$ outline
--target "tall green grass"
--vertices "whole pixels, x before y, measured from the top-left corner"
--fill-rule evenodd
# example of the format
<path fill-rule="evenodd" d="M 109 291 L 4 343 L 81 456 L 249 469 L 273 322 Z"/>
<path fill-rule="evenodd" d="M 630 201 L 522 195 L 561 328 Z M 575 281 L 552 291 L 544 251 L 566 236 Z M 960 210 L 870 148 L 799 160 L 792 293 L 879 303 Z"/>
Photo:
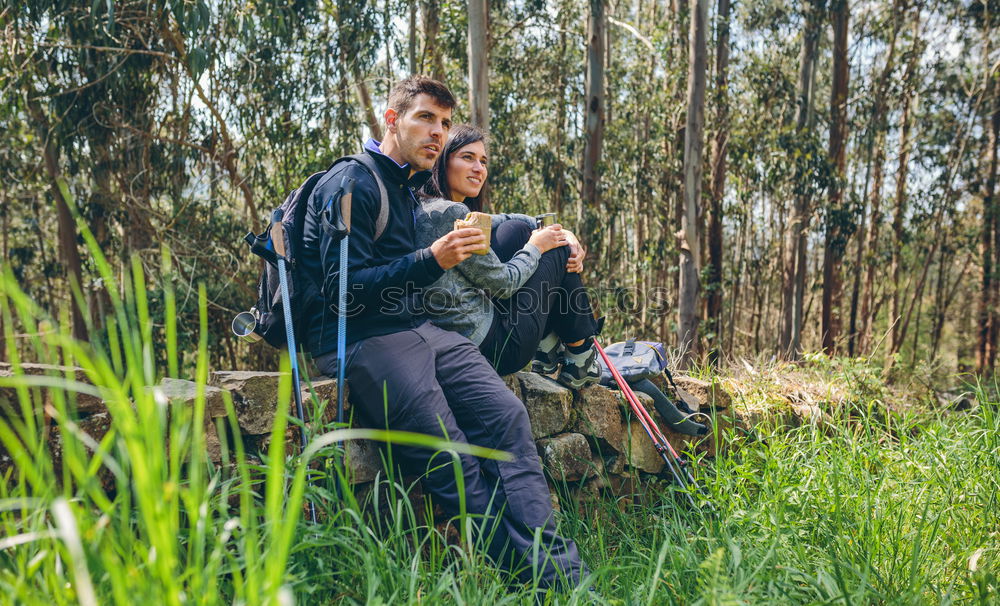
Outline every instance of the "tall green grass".
<path fill-rule="evenodd" d="M 0 598 L 6 603 L 47 604 L 289 604 L 310 593 L 303 571 L 324 557 L 302 561 L 303 548 L 347 532 L 356 534 L 359 547 L 381 533 L 373 533 L 363 513 L 370 503 L 356 500 L 338 455 L 338 444 L 350 439 L 369 439 L 497 458 L 505 454 L 402 432 L 338 429 L 314 437 L 305 452 L 293 457 L 284 451 L 288 415 L 277 413 L 268 452 L 259 454 L 265 464 L 256 466 L 239 439 L 224 446 L 225 463 L 218 467 L 205 460 L 204 414 L 207 377 L 207 304 L 204 288 L 199 289 L 200 328 L 194 375 L 198 391 L 193 407 L 171 405 L 156 386 L 161 378 L 179 374 L 174 294 L 168 283 L 163 286 L 167 361 L 155 363 L 156 346 L 144 272 L 137 258 L 120 282 L 87 231 L 83 231 L 114 311 L 91 344 L 72 340 L 66 315 L 58 319 L 49 317 L 26 296 L 6 266 L 0 272 L 0 312 L 3 318 L 5 351 L 14 376 L 0 377 L 0 387 L 17 393 L 0 411 L 0 444 L 12 460 L 0 480 Z M 99 443 L 80 428 L 76 402 L 81 394 L 102 398 L 111 417 L 111 428 Z M 73 369 L 29 377 L 22 369 L 22 353 L 31 361 L 83 369 L 87 382 L 78 381 Z M 287 357 L 283 358 L 277 410 L 287 412 L 292 388 Z M 302 514 L 306 497 L 318 502 L 326 515 L 322 524 L 305 523 Z M 354 568 L 357 559 L 327 560 L 323 574 Z M 232 400 L 225 400 L 232 435 L 239 435 Z M 432 545 L 440 560 L 455 560 L 443 543 Z M 392 508 L 400 509 L 399 490 L 387 492 Z M 457 523 L 469 534 L 468 516 L 460 515 Z M 419 525 L 414 517 L 405 528 L 407 536 Z M 163 266 L 169 273 L 170 255 L 164 250 Z M 312 461 L 328 461 L 324 469 L 313 469 Z"/>
<path fill-rule="evenodd" d="M 195 377 L 201 393 L 192 409 L 169 406 L 154 387 L 161 377 L 179 374 L 173 292 L 163 285 L 165 360 L 157 363 L 145 278 L 136 262 L 122 284 L 92 247 L 115 310 L 102 334 L 91 344 L 71 339 L 66 318 L 49 318 L 26 297 L 7 270 L 0 277 L 0 300 L 6 351 L 15 376 L 0 379 L 0 387 L 16 389 L 15 409 L 0 413 L 0 443 L 15 463 L 0 479 L 0 601 L 21 604 L 517 604 L 535 602 L 534 587 L 515 584 L 485 560 L 468 531 L 468 516 L 456 518 L 460 542 L 435 526 L 429 509 L 408 499 L 414 488 L 388 471 L 376 490 L 354 492 L 338 462 L 338 441 L 359 437 L 462 450 L 417 436 L 343 429 L 312 437 L 310 448 L 300 457 L 285 452 L 283 436 L 290 419 L 278 414 L 269 448 L 257 464 L 238 440 L 227 446 L 226 464 L 215 468 L 204 459 L 204 385 L 207 377 L 205 295 L 200 291 L 202 315 Z M 980 389 L 977 409 L 970 413 L 883 413 L 869 377 L 856 402 L 838 412 L 828 430 L 810 426 L 776 429 L 751 441 L 734 433 L 721 438 L 740 445 L 697 467 L 713 507 L 697 510 L 684 505 L 660 479 L 644 479 L 639 496 L 606 494 L 597 500 L 576 500 L 573 486 L 561 486 L 560 533 L 575 539 L 591 567 L 596 596 L 581 588 L 548 594 L 540 601 L 556 604 L 988 604 L 1000 602 L 1000 416 L 996 399 Z M 79 429 L 76 401 L 80 394 L 98 395 L 108 404 L 112 430 L 97 444 Z M 18 371 L 21 352 L 31 361 L 76 366 L 85 370 L 90 383 L 78 383 L 72 373 L 29 377 Z M 317 506 L 321 518 L 315 525 L 302 516 L 307 499 Z M 47 446 L 53 432 L 62 437 L 58 462 Z M 291 387 L 287 372 L 280 383 L 281 401 L 287 405 Z M 227 401 L 231 429 L 237 428 L 232 403 Z"/>

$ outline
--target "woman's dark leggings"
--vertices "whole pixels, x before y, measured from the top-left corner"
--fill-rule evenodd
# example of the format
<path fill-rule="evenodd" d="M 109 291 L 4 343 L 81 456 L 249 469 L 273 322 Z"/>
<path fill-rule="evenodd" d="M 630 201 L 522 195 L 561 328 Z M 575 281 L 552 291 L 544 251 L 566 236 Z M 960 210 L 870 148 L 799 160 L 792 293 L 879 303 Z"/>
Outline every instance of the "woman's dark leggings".
<path fill-rule="evenodd" d="M 578 273 L 567 273 L 565 268 L 570 252 L 568 245 L 545 252 L 542 256 L 536 270 L 523 286 L 508 299 L 493 299 L 495 309 L 493 322 L 488 334 L 480 345 L 481 352 L 502 376 L 522 369 L 531 361 L 542 338 L 551 331 L 555 332 L 563 342 L 575 342 L 596 334 L 597 326 L 586 290 Z M 524 221 L 507 220 L 492 232 L 491 247 L 503 263 L 507 261 L 530 239 L 531 229 Z"/>

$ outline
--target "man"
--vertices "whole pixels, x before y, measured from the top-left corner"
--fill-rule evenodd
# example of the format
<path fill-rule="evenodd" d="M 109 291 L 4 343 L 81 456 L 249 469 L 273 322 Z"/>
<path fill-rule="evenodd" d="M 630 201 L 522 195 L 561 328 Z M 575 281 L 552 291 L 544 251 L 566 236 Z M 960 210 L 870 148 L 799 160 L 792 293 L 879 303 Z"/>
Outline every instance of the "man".
<path fill-rule="evenodd" d="M 393 453 L 415 472 L 424 474 L 425 487 L 448 512 L 457 514 L 462 496 L 468 512 L 482 517 L 487 552 L 499 564 L 529 577 L 534 568 L 542 586 L 564 583 L 575 587 L 584 571 L 575 543 L 555 535 L 548 489 L 532 437 L 526 410 L 467 338 L 431 325 L 416 310 L 414 289 L 425 288 L 486 243 L 478 228 L 457 229 L 422 249 L 416 247 L 414 213 L 418 204 L 413 191 L 423 184 L 446 141 L 456 100 L 444 84 L 418 75 L 397 83 L 390 93 L 385 117 L 386 135 L 381 143 L 369 139 L 364 151 L 374 159 L 389 198 L 389 218 L 383 233 L 375 240 L 375 226 L 380 207 L 378 186 L 370 174 L 356 162 L 340 163 L 319 182 L 310 200 L 304 228 L 303 264 L 324 288 L 326 301 L 336 301 L 338 247 L 322 231 L 320 217 L 324 206 L 337 199 L 346 178 L 355 180 L 348 251 L 349 315 L 346 352 L 336 352 L 336 314 L 325 304 L 313 314 L 305 340 L 321 372 L 334 376 L 338 355 L 346 355 L 346 376 L 356 417 L 367 426 L 422 433 L 510 452 L 515 459 L 503 463 L 462 455 L 463 496 L 449 454 L 395 445 Z M 536 529 L 541 529 L 543 549 L 535 553 L 531 546 Z"/>

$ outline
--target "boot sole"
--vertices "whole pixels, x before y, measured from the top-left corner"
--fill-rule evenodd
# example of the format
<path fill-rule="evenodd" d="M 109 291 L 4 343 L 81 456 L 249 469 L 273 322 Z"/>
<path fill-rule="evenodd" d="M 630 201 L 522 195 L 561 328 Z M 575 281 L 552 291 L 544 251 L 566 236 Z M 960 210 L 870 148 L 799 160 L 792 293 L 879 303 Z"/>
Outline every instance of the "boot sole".
<path fill-rule="evenodd" d="M 556 380 L 564 386 L 573 389 L 580 389 L 589 385 L 596 384 L 600 381 L 600 377 L 592 377 L 574 378 L 561 373 Z"/>
<path fill-rule="evenodd" d="M 540 374 L 549 375 L 555 372 L 559 368 L 559 364 L 557 363 L 550 366 L 546 366 L 539 362 L 536 361 L 532 362 L 531 370 L 533 373 Z"/>

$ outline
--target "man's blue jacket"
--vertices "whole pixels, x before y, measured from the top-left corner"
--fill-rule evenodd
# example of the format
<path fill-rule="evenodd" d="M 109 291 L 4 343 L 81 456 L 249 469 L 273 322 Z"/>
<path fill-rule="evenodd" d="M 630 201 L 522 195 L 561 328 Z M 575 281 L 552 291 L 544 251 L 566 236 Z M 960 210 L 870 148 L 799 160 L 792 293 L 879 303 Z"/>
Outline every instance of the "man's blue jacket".
<path fill-rule="evenodd" d="M 380 198 L 377 184 L 367 170 L 356 162 L 341 162 L 328 172 L 316 186 L 309 200 L 303 231 L 303 244 L 299 259 L 305 274 L 323 287 L 323 297 L 312 304 L 306 313 L 303 334 L 306 349 L 315 357 L 336 349 L 337 331 L 336 309 L 340 251 L 339 246 L 322 230 L 320 216 L 326 204 L 337 203 L 345 177 L 354 179 L 351 226 L 348 242 L 347 296 L 348 308 L 346 343 L 350 344 L 374 336 L 389 334 L 420 325 L 426 320 L 419 307 L 418 290 L 433 283 L 444 273 L 428 248 L 417 249 L 415 229 L 415 212 L 419 203 L 415 192 L 429 177 L 429 171 L 419 171 L 410 176 L 409 165 L 402 166 L 380 152 L 378 141 L 368 140 L 364 150 L 374 158 L 388 195 L 389 215 L 385 230 L 376 242 L 374 238 L 376 219 L 380 209 Z"/>

